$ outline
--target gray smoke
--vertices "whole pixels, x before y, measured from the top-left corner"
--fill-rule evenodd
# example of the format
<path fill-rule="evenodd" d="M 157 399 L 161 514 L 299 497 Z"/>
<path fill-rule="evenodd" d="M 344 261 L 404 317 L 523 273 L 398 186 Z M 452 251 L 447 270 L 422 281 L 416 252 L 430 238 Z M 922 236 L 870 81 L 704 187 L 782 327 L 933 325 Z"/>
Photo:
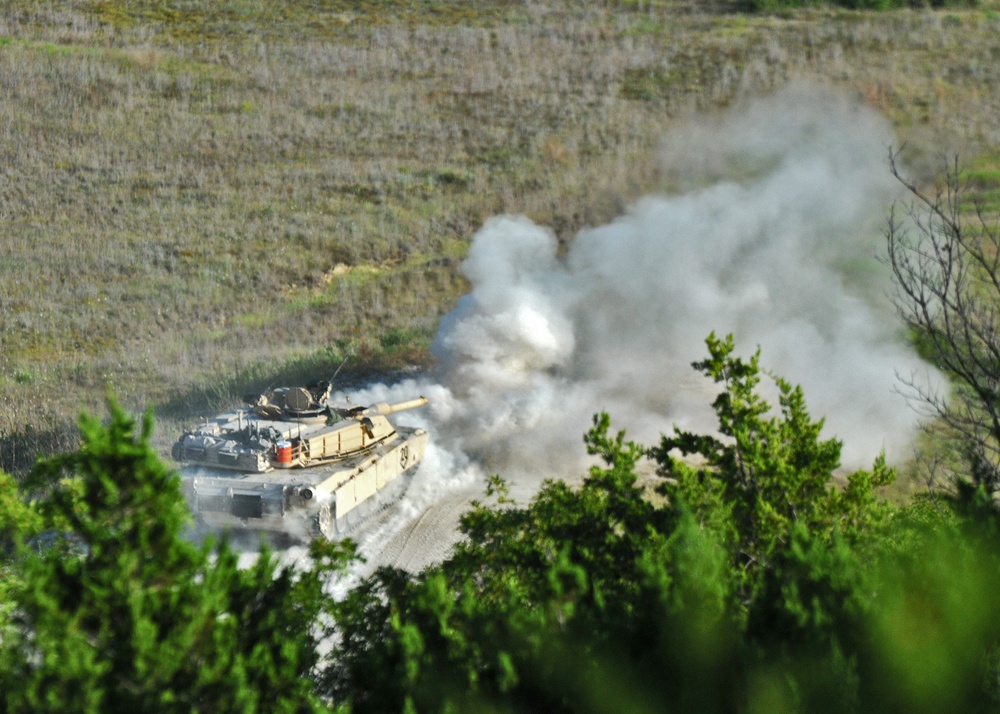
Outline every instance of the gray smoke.
<path fill-rule="evenodd" d="M 463 270 L 473 289 L 442 322 L 434 345 L 441 365 L 437 378 L 372 388 L 368 400 L 395 399 L 427 393 L 431 407 L 399 416 L 431 430 L 433 450 L 417 475 L 408 505 L 415 514 L 445 492 L 474 484 L 482 474 L 498 473 L 530 493 L 544 477 L 581 477 L 587 459 L 582 440 L 594 412 L 609 411 L 614 426 L 647 445 L 674 426 L 712 430 L 713 385 L 689 366 L 708 355 L 703 342 L 710 331 L 734 334 L 740 354 L 748 356 L 760 345 L 764 367 L 803 387 L 813 417 L 826 416 L 825 435 L 843 439 L 845 467 L 867 467 L 883 448 L 891 459 L 906 459 L 917 417 L 895 390 L 898 373 L 932 375 L 903 340 L 885 297 L 889 277 L 876 259 L 886 212 L 897 191 L 885 161 L 893 137 L 884 119 L 856 100 L 827 88 L 797 85 L 715 117 L 700 117 L 670 133 L 662 147 L 664 193 L 643 198 L 612 223 L 580 232 L 561 256 L 553 232 L 517 215 L 490 218 L 474 237 Z"/>

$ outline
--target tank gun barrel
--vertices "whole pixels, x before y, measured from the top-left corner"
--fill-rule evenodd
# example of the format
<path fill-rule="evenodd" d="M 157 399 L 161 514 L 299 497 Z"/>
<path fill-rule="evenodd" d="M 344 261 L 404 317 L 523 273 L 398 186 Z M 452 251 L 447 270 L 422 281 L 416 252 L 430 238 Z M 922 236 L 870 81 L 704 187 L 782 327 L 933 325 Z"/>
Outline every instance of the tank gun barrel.
<path fill-rule="evenodd" d="M 369 415 L 387 415 L 406 410 L 417 408 L 425 405 L 429 403 L 429 399 L 423 395 L 414 399 L 403 401 L 391 404 L 387 403 L 378 403 L 367 408 L 363 413 Z"/>

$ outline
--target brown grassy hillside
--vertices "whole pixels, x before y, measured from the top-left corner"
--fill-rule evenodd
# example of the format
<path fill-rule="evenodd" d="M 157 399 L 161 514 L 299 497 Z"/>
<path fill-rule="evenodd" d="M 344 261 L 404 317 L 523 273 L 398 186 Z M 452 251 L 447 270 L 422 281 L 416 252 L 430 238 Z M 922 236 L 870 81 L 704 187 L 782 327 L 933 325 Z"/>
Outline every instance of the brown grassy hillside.
<path fill-rule="evenodd" d="M 4 468 L 25 466 L 37 450 L 68 444 L 79 409 L 99 409 L 108 387 L 132 410 L 156 403 L 166 426 L 256 384 L 332 372 L 348 352 L 358 355 L 354 368 L 387 369 L 428 362 L 428 344 L 439 318 L 465 289 L 456 269 L 472 234 L 487 216 L 504 211 L 524 213 L 570 240 L 578 228 L 609 220 L 632 199 L 659 184 L 654 155 L 659 137 L 680 115 L 727 105 L 743 93 L 769 90 L 795 77 L 815 77 L 856 91 L 891 119 L 917 167 L 929 178 L 945 148 L 961 151 L 984 199 L 1000 206 L 1000 7 L 993 1 L 971 10 L 867 13 L 815 8 L 776 16 L 748 16 L 714 2 L 442 2 L 167 1 L 0 1 L 0 212 L 4 220 L 0 261 L 0 438 Z"/>

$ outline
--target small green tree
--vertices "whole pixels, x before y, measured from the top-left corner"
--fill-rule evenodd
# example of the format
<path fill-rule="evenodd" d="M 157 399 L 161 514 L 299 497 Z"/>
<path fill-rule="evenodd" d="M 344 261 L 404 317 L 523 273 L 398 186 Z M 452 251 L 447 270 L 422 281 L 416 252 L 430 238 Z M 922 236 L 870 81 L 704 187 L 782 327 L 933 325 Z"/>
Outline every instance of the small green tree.
<path fill-rule="evenodd" d="M 811 421 L 801 388 L 774 376 L 779 396 L 779 412 L 771 416 L 772 406 L 758 394 L 761 377 L 759 351 L 747 361 L 735 356 L 732 335 L 720 340 L 713 333 L 707 340 L 710 357 L 693 365 L 723 387 L 713 405 L 718 419 L 718 435 L 703 435 L 680 431 L 662 438 L 660 445 L 650 450 L 665 480 L 662 492 L 671 502 L 691 509 L 702 523 L 716 532 L 731 552 L 737 580 L 734 592 L 742 608 L 750 606 L 779 553 L 787 553 L 795 527 L 811 539 L 832 545 L 839 537 L 852 547 L 866 547 L 873 533 L 885 522 L 893 509 L 878 498 L 876 490 L 893 482 L 895 473 L 880 455 L 871 471 L 859 470 L 847 476 L 846 488 L 839 487 L 834 480 L 840 464 L 841 443 L 835 439 L 820 439 L 823 420 Z"/>
<path fill-rule="evenodd" d="M 361 711 L 437 711 L 492 707 L 529 711 L 733 711 L 745 705 L 762 681 L 792 702 L 812 700 L 846 707 L 859 698 L 855 663 L 869 596 L 864 556 L 893 513 L 874 492 L 894 476 L 880 458 L 872 471 L 852 474 L 842 489 L 832 479 L 839 466 L 840 443 L 820 438 L 822 423 L 810 420 L 801 391 L 777 379 L 781 411 L 775 416 L 758 392 L 761 373 L 756 355 L 747 362 L 733 355 L 733 340 L 708 338 L 709 358 L 695 365 L 724 387 L 714 405 L 720 422 L 718 435 L 673 434 L 651 451 L 610 431 L 610 417 L 599 414 L 585 438 L 587 450 L 599 458 L 579 488 L 547 481 L 527 507 L 511 503 L 499 478 L 487 490 L 498 498 L 493 505 L 476 504 L 461 520 L 463 538 L 446 561 L 413 577 L 396 570 L 382 570 L 349 595 L 337 612 L 343 638 L 332 692 Z M 664 478 L 659 499 L 640 487 L 638 461 L 648 452 Z"/>
<path fill-rule="evenodd" d="M 314 568 L 300 572 L 279 567 L 266 548 L 252 568 L 239 569 L 237 554 L 225 544 L 197 546 L 183 538 L 188 515 L 177 476 L 148 446 L 153 422 L 147 414 L 137 435 L 134 421 L 112 402 L 108 424 L 86 415 L 80 419 L 82 442 L 77 451 L 38 461 L 28 485 L 44 495 L 29 504 L 17 497 L 11 481 L 0 482 L 0 523 L 5 523 L 9 547 L 2 583 L 6 604 L 0 620 L 0 684 L 6 712 L 155 712 L 292 712 L 325 710 L 314 691 L 311 677 L 317 664 L 317 623 L 324 607 L 323 582 L 349 559 L 352 548 L 319 542 L 313 547 Z"/>

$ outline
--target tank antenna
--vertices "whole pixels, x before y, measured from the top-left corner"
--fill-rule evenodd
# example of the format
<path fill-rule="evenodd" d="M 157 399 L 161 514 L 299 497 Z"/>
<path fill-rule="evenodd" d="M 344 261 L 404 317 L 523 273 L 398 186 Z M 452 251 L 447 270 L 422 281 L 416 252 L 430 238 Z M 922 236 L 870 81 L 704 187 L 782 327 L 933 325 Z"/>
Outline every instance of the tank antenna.
<path fill-rule="evenodd" d="M 349 359 L 351 358 L 352 354 L 349 353 L 343 360 L 336 370 L 332 376 L 329 381 L 330 386 L 332 387 L 338 375 Z"/>

